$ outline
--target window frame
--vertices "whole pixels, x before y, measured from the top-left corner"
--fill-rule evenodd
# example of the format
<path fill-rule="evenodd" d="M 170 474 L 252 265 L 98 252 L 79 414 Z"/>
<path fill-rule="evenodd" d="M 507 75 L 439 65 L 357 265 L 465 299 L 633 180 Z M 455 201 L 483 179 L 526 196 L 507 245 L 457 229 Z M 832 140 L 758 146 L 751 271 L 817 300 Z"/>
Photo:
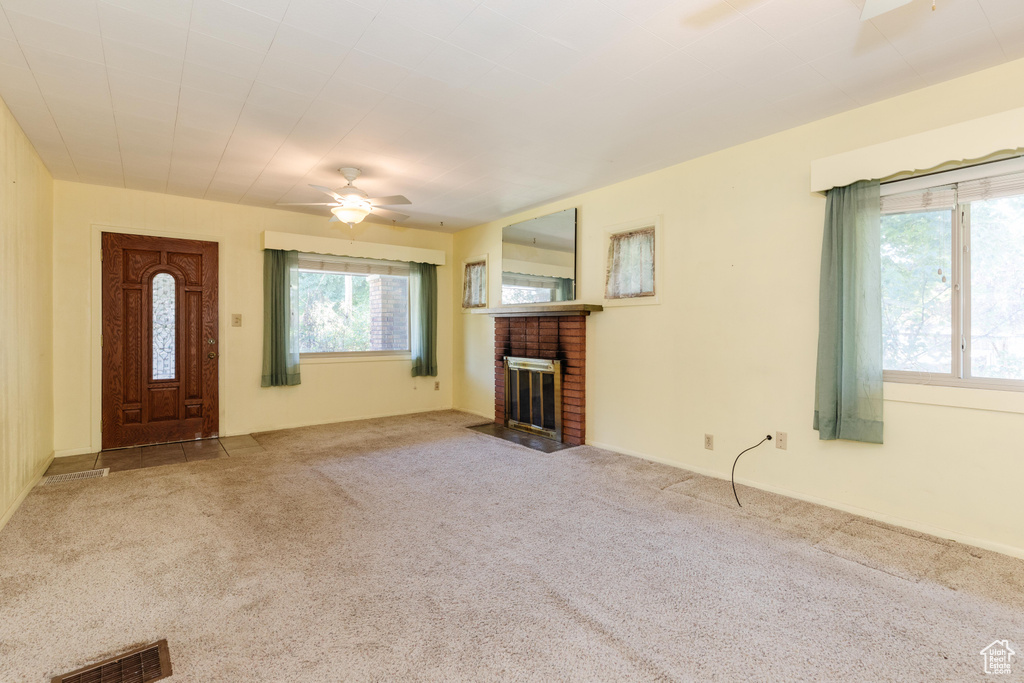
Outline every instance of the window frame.
<path fill-rule="evenodd" d="M 952 184 L 954 195 L 952 212 L 951 261 L 952 265 L 951 340 L 952 361 L 949 374 L 883 369 L 883 382 L 1024 392 L 1024 380 L 975 377 L 970 375 L 971 359 L 971 201 L 961 203 L 959 195 L 959 183 L 1020 172 L 1023 158 L 1016 158 L 1003 162 L 996 162 L 918 178 L 883 185 L 883 194 L 897 194 L 896 187 L 902 192 L 943 187 Z M 880 214 L 884 216 L 899 213 L 915 213 L 920 211 L 894 212 Z M 922 182 L 929 176 L 933 182 Z"/>
<path fill-rule="evenodd" d="M 464 297 L 462 301 L 462 309 L 464 314 L 480 308 L 487 308 L 489 297 L 489 263 L 488 254 L 480 256 L 466 259 L 462 262 L 462 290 L 464 293 L 467 272 L 470 265 L 483 264 L 484 272 L 484 287 L 483 291 L 484 297 L 482 303 L 474 306 L 466 306 Z"/>
<path fill-rule="evenodd" d="M 325 362 L 387 360 L 402 360 L 411 359 L 411 336 L 412 332 L 411 321 L 412 305 L 409 281 L 410 275 L 407 262 L 357 257 L 343 257 L 305 252 L 300 252 L 299 261 L 319 261 L 323 263 L 345 264 L 353 261 L 364 262 L 368 266 L 376 265 L 403 268 L 407 271 L 404 275 L 398 275 L 406 278 L 407 282 L 406 294 L 407 298 L 407 348 L 403 350 L 339 351 L 319 352 L 299 352 L 300 365 L 304 362 Z M 342 275 L 346 274 L 366 277 L 374 273 L 348 273 L 342 270 L 320 269 L 326 272 L 330 272 Z M 305 268 L 300 266 L 296 272 L 318 272 L 314 269 Z M 298 323 L 298 311 L 294 313 L 296 326 Z"/>
<path fill-rule="evenodd" d="M 173 383 L 181 381 L 181 362 L 179 332 L 180 334 L 181 295 L 184 290 L 177 276 L 166 268 L 161 268 L 150 274 L 147 287 L 149 299 L 148 305 L 149 311 L 148 331 L 149 361 L 149 381 L 153 383 Z M 169 377 L 156 378 L 155 365 L 156 360 L 154 318 L 154 309 L 156 302 L 156 281 L 161 275 L 165 275 L 171 279 L 171 291 L 174 297 L 173 306 L 173 319 L 171 337 L 171 341 L 174 347 L 173 356 L 173 374 Z"/>
<path fill-rule="evenodd" d="M 933 373 L 927 372 L 883 369 L 883 381 L 920 384 L 942 384 L 948 386 L 954 386 L 960 375 L 963 360 L 957 339 L 958 334 L 962 334 L 962 303 L 963 299 L 961 294 L 963 273 L 962 262 L 957 256 L 962 254 L 962 235 L 960 227 L 960 207 L 957 201 L 954 188 L 954 205 L 948 210 L 951 214 L 951 258 L 952 270 L 950 319 L 951 327 L 950 341 L 951 361 L 949 373 Z M 925 211 L 895 211 L 881 214 L 881 219 L 885 216 L 912 213 L 921 213 Z"/>
<path fill-rule="evenodd" d="M 662 278 L 664 271 L 662 264 L 662 255 L 666 250 L 662 225 L 662 215 L 657 215 L 629 221 L 606 227 L 604 231 L 602 262 L 604 266 L 602 270 L 601 287 L 603 303 L 604 307 L 614 307 L 656 305 L 663 303 L 662 298 L 665 288 Z M 652 227 L 654 231 L 654 293 L 650 295 L 611 298 L 607 297 L 608 256 L 611 243 L 614 236 L 637 231 Z"/>

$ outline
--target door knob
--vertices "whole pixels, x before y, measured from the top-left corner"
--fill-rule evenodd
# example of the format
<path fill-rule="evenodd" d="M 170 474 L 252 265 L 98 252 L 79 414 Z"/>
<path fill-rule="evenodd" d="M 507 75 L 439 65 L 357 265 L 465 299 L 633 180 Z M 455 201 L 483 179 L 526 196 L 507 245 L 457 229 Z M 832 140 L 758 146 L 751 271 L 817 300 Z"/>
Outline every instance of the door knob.
<path fill-rule="evenodd" d="M 217 353 L 212 351 L 208 353 L 208 358 L 213 359 L 216 357 Z"/>

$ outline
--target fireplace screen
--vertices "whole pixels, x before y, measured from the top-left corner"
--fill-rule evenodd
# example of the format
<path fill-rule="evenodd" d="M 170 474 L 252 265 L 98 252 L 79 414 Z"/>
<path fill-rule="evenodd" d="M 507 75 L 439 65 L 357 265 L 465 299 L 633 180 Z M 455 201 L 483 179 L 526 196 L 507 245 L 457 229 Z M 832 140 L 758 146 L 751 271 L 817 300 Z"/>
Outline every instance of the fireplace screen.
<path fill-rule="evenodd" d="M 505 425 L 510 428 L 561 440 L 562 436 L 562 383 L 560 361 L 505 356 Z"/>

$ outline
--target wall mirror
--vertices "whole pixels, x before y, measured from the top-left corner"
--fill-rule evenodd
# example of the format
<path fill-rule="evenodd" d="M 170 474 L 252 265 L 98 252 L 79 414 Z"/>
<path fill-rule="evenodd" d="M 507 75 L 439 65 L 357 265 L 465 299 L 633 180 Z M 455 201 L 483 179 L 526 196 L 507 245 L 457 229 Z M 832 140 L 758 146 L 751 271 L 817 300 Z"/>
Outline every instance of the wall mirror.
<path fill-rule="evenodd" d="M 570 301 L 575 299 L 576 243 L 576 209 L 573 208 L 504 227 L 502 237 L 502 291 L 501 304 L 506 305 L 533 303 Z"/>

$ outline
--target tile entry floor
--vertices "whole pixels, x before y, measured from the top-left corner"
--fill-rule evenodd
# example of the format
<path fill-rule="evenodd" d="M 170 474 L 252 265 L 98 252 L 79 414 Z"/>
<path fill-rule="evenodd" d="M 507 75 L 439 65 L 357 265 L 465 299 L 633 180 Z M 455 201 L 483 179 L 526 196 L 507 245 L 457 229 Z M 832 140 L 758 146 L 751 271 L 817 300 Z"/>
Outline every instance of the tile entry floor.
<path fill-rule="evenodd" d="M 501 425 L 492 422 L 468 427 L 470 429 L 528 447 L 548 454 L 574 447 L 573 445 L 564 443 L 545 437 L 507 428 Z"/>
<path fill-rule="evenodd" d="M 46 472 L 45 476 L 73 473 L 95 469 L 109 468 L 111 472 L 182 463 L 263 452 L 262 446 L 250 435 L 238 436 L 129 448 L 82 455 L 55 458 Z"/>

